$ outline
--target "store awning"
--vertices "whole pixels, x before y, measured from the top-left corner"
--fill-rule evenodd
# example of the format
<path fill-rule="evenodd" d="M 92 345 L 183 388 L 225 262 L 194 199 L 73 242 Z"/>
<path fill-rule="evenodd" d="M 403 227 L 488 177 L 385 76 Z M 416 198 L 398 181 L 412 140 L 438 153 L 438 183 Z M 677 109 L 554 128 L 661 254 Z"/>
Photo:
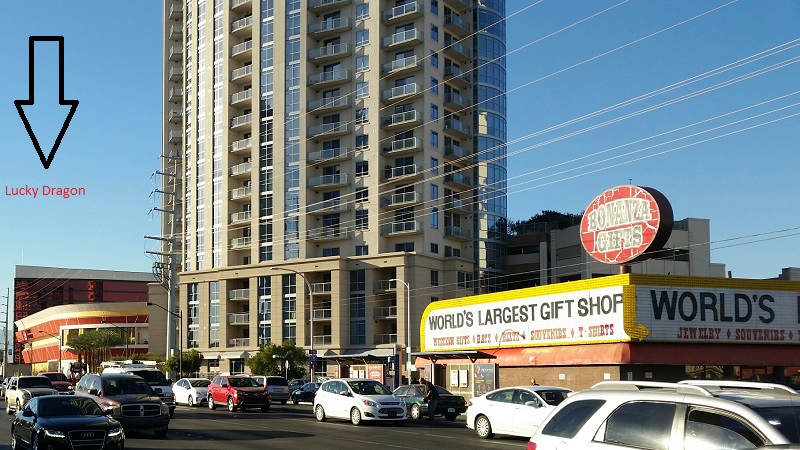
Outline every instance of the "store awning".
<path fill-rule="evenodd" d="M 220 358 L 223 359 L 241 359 L 245 358 L 249 356 L 249 353 L 245 351 L 240 351 L 242 352 L 229 352 L 221 353 Z"/>
<path fill-rule="evenodd" d="M 333 361 L 338 364 L 352 364 L 356 363 L 360 364 L 377 363 L 385 363 L 388 358 L 394 356 L 394 349 L 388 348 L 378 348 L 374 349 L 360 349 L 348 350 L 341 354 L 325 355 L 318 356 L 320 359 L 324 359 L 329 361 Z"/>
<path fill-rule="evenodd" d="M 438 360 L 469 359 L 473 364 L 476 360 L 483 359 L 492 359 L 496 358 L 495 355 L 481 351 L 475 350 L 467 350 L 463 351 L 437 352 L 412 352 L 410 356 L 427 359 L 434 363 Z"/>

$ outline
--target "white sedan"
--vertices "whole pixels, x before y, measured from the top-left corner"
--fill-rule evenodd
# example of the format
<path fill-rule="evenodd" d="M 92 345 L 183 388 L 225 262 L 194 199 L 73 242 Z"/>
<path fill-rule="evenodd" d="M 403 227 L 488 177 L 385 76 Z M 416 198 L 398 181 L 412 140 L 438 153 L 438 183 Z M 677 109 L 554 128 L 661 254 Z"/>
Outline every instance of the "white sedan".
<path fill-rule="evenodd" d="M 480 438 L 490 438 L 495 434 L 522 436 L 531 436 L 540 424 L 556 406 L 564 400 L 572 391 L 566 388 L 549 386 L 518 386 L 498 389 L 472 399 L 469 403 L 467 410 L 467 427 L 475 430 Z"/>
<path fill-rule="evenodd" d="M 174 400 L 176 404 L 184 404 L 191 407 L 192 406 L 207 402 L 207 389 L 210 384 L 210 380 L 203 378 L 182 378 L 173 385 L 173 390 Z"/>

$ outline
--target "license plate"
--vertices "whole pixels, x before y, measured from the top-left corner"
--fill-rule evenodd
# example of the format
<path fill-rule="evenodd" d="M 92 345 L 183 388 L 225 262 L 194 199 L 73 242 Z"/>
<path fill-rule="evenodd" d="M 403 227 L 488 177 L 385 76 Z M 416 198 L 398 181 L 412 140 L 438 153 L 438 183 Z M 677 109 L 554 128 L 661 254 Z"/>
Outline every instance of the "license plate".
<path fill-rule="evenodd" d="M 451 413 L 454 412 L 455 412 L 455 408 L 448 408 L 448 410 L 447 411 Z"/>
<path fill-rule="evenodd" d="M 396 417 L 397 412 L 392 411 L 388 413 L 388 416 L 391 417 Z"/>

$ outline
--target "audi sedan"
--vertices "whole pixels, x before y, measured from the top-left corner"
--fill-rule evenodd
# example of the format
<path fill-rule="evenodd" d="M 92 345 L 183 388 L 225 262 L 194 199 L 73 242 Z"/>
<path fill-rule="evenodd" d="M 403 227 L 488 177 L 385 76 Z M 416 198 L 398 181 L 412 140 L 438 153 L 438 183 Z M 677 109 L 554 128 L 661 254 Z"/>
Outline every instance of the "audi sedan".
<path fill-rule="evenodd" d="M 51 395 L 33 398 L 16 414 L 11 426 L 11 449 L 59 449 L 88 448 L 107 450 L 124 450 L 125 435 L 120 423 L 104 414 L 99 405 L 92 398 L 77 396 Z"/>

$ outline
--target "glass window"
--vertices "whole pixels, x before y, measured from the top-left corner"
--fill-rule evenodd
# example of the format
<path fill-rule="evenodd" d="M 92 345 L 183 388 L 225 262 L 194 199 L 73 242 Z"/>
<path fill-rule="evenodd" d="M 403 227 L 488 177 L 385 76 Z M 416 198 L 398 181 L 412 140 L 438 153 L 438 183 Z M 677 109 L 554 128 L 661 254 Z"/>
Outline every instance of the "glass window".
<path fill-rule="evenodd" d="M 439 67 L 439 60 L 438 53 L 431 51 L 430 62 L 431 62 L 431 66 L 437 68 Z"/>
<path fill-rule="evenodd" d="M 362 56 L 358 56 L 356 59 L 356 70 L 355 68 L 356 73 L 360 73 L 369 70 L 369 55 L 364 55 Z"/>
<path fill-rule="evenodd" d="M 431 200 L 436 200 L 439 198 L 438 185 L 434 184 L 431 184 L 430 189 L 430 194 Z"/>
<path fill-rule="evenodd" d="M 357 188 L 355 194 L 355 203 L 362 203 L 368 201 L 368 188 Z"/>
<path fill-rule="evenodd" d="M 433 147 L 438 147 L 439 145 L 439 137 L 438 132 L 432 131 L 431 130 L 430 139 L 430 145 Z"/>
<path fill-rule="evenodd" d="M 605 400 L 593 399 L 590 400 L 576 401 L 562 407 L 555 413 L 553 417 L 542 430 L 542 434 L 550 436 L 556 436 L 564 438 L 573 438 L 582 427 L 605 402 Z"/>
<path fill-rule="evenodd" d="M 358 124 L 363 124 L 369 122 L 368 112 L 368 108 L 361 108 L 356 110 L 356 116 L 355 123 Z"/>
<path fill-rule="evenodd" d="M 437 105 L 432 104 L 430 108 L 430 119 L 433 120 L 437 120 L 439 117 L 439 109 Z"/>
<path fill-rule="evenodd" d="M 431 39 L 438 42 L 439 36 L 439 30 L 437 26 L 433 24 L 431 24 L 431 30 L 430 28 L 431 35 Z"/>
<path fill-rule="evenodd" d="M 356 171 L 355 175 L 358 176 L 367 176 L 369 171 L 368 166 L 368 161 L 357 161 L 356 164 Z"/>
<path fill-rule="evenodd" d="M 439 215 L 438 208 L 431 208 L 430 220 L 430 224 L 432 229 L 438 229 L 439 227 Z"/>
<path fill-rule="evenodd" d="M 434 15 L 438 15 L 438 0 L 431 0 L 430 5 L 431 11 Z"/>
<path fill-rule="evenodd" d="M 356 218 L 355 229 L 360 230 L 364 230 L 369 228 L 368 223 L 368 210 L 356 210 Z"/>
<path fill-rule="evenodd" d="M 355 138 L 355 146 L 357 149 L 361 149 L 369 147 L 368 146 L 368 135 L 357 135 Z"/>
<path fill-rule="evenodd" d="M 355 248 L 355 252 L 356 256 L 359 256 L 368 255 L 368 245 L 357 245 Z"/>
<path fill-rule="evenodd" d="M 363 3 L 361 4 L 357 4 L 356 7 L 356 20 L 361 20 L 365 19 L 369 17 L 369 4 L 367 3 Z"/>
<path fill-rule="evenodd" d="M 765 444 L 754 429 L 743 420 L 737 417 L 719 412 L 693 408 L 688 415 L 685 436 L 685 448 L 692 448 L 749 449 L 759 447 Z"/>
<path fill-rule="evenodd" d="M 360 83 L 356 83 L 355 96 L 357 98 L 365 98 L 369 96 L 369 83 L 367 82 L 358 82 Z"/>
<path fill-rule="evenodd" d="M 676 404 L 656 402 L 630 402 L 619 407 L 608 417 L 603 442 L 657 450 L 667 450 L 669 446 L 670 436 L 675 416 Z M 716 446 L 699 446 L 689 445 L 688 448 L 720 448 Z M 723 446 L 722 448 L 745 448 Z"/>
<path fill-rule="evenodd" d="M 439 284 L 439 272 L 435 270 L 431 270 L 430 277 L 431 286 L 438 286 Z"/>
<path fill-rule="evenodd" d="M 439 245 L 435 243 L 431 243 L 430 246 L 430 251 L 433 253 L 438 254 L 439 252 Z"/>
<path fill-rule="evenodd" d="M 438 159 L 434 158 L 431 158 L 430 161 L 430 165 L 431 173 L 433 174 L 437 174 L 439 173 L 438 164 Z"/>
<path fill-rule="evenodd" d="M 369 31 L 368 29 L 366 30 L 358 30 L 356 33 L 356 46 L 363 46 L 368 44 L 369 42 Z"/>
<path fill-rule="evenodd" d="M 340 250 L 337 246 L 337 248 L 324 248 L 323 251 L 323 257 L 332 256 L 339 256 L 340 254 Z"/>
<path fill-rule="evenodd" d="M 437 79 L 432 77 L 430 79 L 430 90 L 432 94 L 437 95 L 438 95 L 439 91 L 439 84 Z"/>

